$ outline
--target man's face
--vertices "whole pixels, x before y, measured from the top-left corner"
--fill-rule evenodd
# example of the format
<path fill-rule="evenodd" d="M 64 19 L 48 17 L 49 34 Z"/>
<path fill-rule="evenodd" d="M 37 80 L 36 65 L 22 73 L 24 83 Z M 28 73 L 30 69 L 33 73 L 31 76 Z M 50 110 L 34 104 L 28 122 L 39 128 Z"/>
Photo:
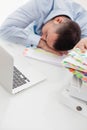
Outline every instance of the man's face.
<path fill-rule="evenodd" d="M 41 39 L 45 41 L 50 48 L 54 49 L 53 46 L 53 45 L 58 37 L 58 34 L 56 34 L 56 29 L 53 25 L 53 24 L 48 22 L 48 23 L 45 24 L 42 29 L 42 34 Z"/>
<path fill-rule="evenodd" d="M 58 40 L 58 34 L 56 32 L 56 26 L 54 26 L 54 24 L 48 22 L 48 23 L 45 24 L 42 29 L 42 34 L 41 39 L 45 41 L 48 46 L 52 49 L 54 49 L 54 47 L 53 46 L 56 40 L 57 38 Z M 60 51 L 61 54 L 66 54 L 69 52 L 67 51 Z M 57 28 L 59 28 L 60 28 L 60 24 L 59 27 L 58 26 L 58 25 L 57 23 Z"/>

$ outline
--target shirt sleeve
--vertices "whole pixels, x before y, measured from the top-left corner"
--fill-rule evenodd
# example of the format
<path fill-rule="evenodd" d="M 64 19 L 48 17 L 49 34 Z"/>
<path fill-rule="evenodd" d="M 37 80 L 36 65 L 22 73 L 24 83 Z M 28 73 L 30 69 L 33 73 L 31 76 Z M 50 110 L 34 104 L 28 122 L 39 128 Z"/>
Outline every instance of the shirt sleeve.
<path fill-rule="evenodd" d="M 37 46 L 40 39 L 40 36 L 35 34 L 34 33 L 29 27 L 30 24 L 36 19 L 40 17 L 40 13 L 38 12 L 41 12 L 37 10 L 39 9 L 38 7 L 38 3 L 37 5 L 38 0 L 34 1 L 36 0 L 31 0 L 33 1 L 30 1 L 18 9 L 9 16 L 8 17 L 2 25 L 1 24 L 0 31 L 0 37 L 2 37 L 8 40 L 16 43 L 20 43 L 24 45 L 32 45 Z"/>
<path fill-rule="evenodd" d="M 33 48 L 37 47 L 41 37 L 40 35 L 35 34 L 34 29 L 34 25 L 35 25 L 33 21 L 25 30 L 28 31 L 29 36 L 28 37 L 28 42 L 26 44 L 27 47 L 33 47 Z"/>
<path fill-rule="evenodd" d="M 25 28 L 23 29 L 18 27 L 12 26 L 14 27 L 2 26 L 0 29 L 0 37 L 7 40 L 15 43 L 24 45 L 30 47 L 30 46 L 35 47 L 37 46 L 41 37 L 40 35 L 35 34 L 33 28 L 32 30 L 31 26 L 27 28 L 29 29 Z"/>

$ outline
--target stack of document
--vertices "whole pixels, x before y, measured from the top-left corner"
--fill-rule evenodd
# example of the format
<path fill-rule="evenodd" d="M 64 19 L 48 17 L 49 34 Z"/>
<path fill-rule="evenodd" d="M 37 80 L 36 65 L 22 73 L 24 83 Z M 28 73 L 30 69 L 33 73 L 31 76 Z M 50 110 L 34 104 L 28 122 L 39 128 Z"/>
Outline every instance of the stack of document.
<path fill-rule="evenodd" d="M 44 62 L 55 65 L 60 66 L 61 66 L 61 62 L 65 57 L 65 55 L 61 56 L 59 56 L 55 54 L 51 53 L 39 48 L 25 48 L 23 54 L 25 56 L 29 58 L 31 58 Z"/>
<path fill-rule="evenodd" d="M 84 84 L 87 85 L 87 52 L 84 53 L 83 54 L 79 48 L 76 48 L 74 49 L 70 52 L 69 53 L 67 57 L 63 59 L 62 63 L 64 67 L 66 67 L 69 71 L 73 73 L 73 76 L 74 74 L 77 78 L 81 79 Z"/>

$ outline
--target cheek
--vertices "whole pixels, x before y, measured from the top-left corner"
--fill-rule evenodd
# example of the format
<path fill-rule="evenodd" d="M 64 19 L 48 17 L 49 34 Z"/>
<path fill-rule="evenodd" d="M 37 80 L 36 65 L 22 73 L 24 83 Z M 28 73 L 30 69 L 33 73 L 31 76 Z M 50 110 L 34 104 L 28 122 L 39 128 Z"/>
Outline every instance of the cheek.
<path fill-rule="evenodd" d="M 50 37 L 47 41 L 48 46 L 52 48 L 53 48 L 54 41 L 53 43 L 53 41 Z"/>
<path fill-rule="evenodd" d="M 51 41 L 51 39 L 47 41 L 48 46 L 53 49 L 54 49 L 53 46 L 53 41 Z"/>

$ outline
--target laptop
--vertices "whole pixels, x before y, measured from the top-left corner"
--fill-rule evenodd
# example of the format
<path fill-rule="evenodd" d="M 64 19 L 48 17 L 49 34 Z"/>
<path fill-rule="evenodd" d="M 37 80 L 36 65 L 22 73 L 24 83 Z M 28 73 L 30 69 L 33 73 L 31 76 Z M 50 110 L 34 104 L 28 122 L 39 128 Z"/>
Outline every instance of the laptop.
<path fill-rule="evenodd" d="M 47 78 L 44 75 L 33 67 L 32 66 L 29 62 L 29 59 L 28 59 L 21 55 L 20 56 L 16 56 L 15 58 L 9 53 L 7 49 L 2 46 L 1 47 L 1 42 L 0 44 L 0 85 L 2 86 L 10 92 L 10 93 L 14 94 L 32 86 L 45 80 Z M 2 43 L 3 45 L 3 42 Z"/>

